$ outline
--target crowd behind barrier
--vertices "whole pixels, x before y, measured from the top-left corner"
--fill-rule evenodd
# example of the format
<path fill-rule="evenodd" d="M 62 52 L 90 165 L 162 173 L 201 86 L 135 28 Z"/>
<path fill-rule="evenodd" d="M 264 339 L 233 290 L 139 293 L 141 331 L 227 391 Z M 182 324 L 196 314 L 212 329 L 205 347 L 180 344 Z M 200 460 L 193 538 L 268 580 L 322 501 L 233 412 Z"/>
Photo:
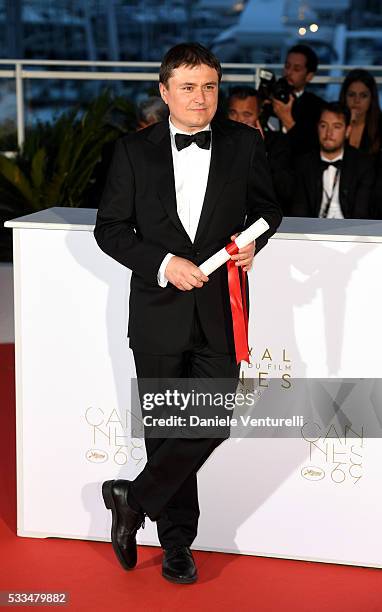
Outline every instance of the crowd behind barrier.
<path fill-rule="evenodd" d="M 313 79 L 318 67 L 318 59 L 314 51 L 306 45 L 296 45 L 287 52 L 282 78 L 277 81 L 266 72 L 257 90 L 251 87 L 236 87 L 231 89 L 228 102 L 228 116 L 233 119 L 261 129 L 274 181 L 274 189 L 286 216 L 382 219 L 382 184 L 381 180 L 382 160 L 382 118 L 375 79 L 368 71 L 358 68 L 351 71 L 343 82 L 339 101 L 328 102 L 309 91 L 309 82 Z"/>
<path fill-rule="evenodd" d="M 382 118 L 376 81 L 372 74 L 361 68 L 351 69 L 343 82 L 338 101 L 327 101 L 312 92 L 310 83 L 316 74 L 319 63 L 316 53 L 307 45 L 299 44 L 289 49 L 286 55 L 282 77 L 278 79 L 269 69 L 260 69 L 257 89 L 248 85 L 233 86 L 229 90 L 222 88 L 216 117 L 231 119 L 261 130 L 273 180 L 275 193 L 285 216 L 382 219 Z M 114 137 L 103 146 L 101 159 L 96 165 L 81 202 L 69 204 L 98 209 L 114 150 Z M 0 261 L 12 261 L 11 231 L 3 227 L 4 221 L 33 211 L 13 199 L 13 194 L 7 189 L 5 193 L 1 190 L 0 217 Z M 141 129 L 168 117 L 168 108 L 157 93 L 136 105 L 136 120 L 124 130 Z M 4 173 L 2 180 L 8 181 Z"/>
<path fill-rule="evenodd" d="M 260 86 L 256 89 L 251 86 L 233 86 L 226 95 L 222 92 L 217 115 L 241 122 L 261 131 L 271 170 L 276 195 L 286 216 L 382 219 L 382 118 L 376 81 L 368 71 L 358 68 L 349 72 L 343 83 L 338 101 L 327 101 L 310 91 L 309 84 L 318 69 L 318 56 L 309 46 L 300 44 L 289 49 L 285 61 L 283 75 L 279 80 L 268 70 L 260 71 Z M 137 106 L 137 130 L 168 117 L 167 107 L 158 96 L 151 96 Z M 97 207 L 110 163 L 113 147 L 109 147 L 96 171 L 96 184 L 92 192 L 92 206 Z"/>

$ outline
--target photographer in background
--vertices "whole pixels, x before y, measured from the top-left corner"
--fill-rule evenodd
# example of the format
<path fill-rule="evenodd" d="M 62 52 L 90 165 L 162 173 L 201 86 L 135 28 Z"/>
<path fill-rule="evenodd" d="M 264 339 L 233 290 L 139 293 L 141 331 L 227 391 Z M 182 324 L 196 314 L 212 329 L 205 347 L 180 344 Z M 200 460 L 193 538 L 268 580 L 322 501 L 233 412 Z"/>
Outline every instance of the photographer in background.
<path fill-rule="evenodd" d="M 254 128 L 260 129 L 264 138 L 264 142 L 272 177 L 274 189 L 279 203 L 281 205 L 284 215 L 288 215 L 291 203 L 291 199 L 293 187 L 293 177 L 291 165 L 291 153 L 287 135 L 280 132 L 275 132 L 270 130 L 265 123 L 261 122 L 262 110 L 261 98 L 258 91 L 254 88 L 249 86 L 237 86 L 229 89 L 228 108 L 228 113 L 229 119 L 242 123 Z"/>
<path fill-rule="evenodd" d="M 318 146 L 317 132 L 316 127 L 324 101 L 314 94 L 306 90 L 306 86 L 313 78 L 318 66 L 318 59 L 316 53 L 307 45 L 298 44 L 289 49 L 284 66 L 283 76 L 292 91 L 287 102 L 282 101 L 277 94 L 272 96 L 271 100 L 274 113 L 279 120 L 279 127 L 288 137 L 293 155 L 299 155 L 305 153 Z"/>

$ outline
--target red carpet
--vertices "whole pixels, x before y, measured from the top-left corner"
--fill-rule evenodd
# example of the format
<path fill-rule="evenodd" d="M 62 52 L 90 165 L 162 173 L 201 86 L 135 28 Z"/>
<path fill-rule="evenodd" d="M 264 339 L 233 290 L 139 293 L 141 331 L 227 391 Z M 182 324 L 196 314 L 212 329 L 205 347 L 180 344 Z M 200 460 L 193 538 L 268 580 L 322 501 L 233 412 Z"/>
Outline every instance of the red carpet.
<path fill-rule="evenodd" d="M 193 585 L 174 585 L 161 578 L 161 556 L 158 548 L 140 547 L 138 567 L 132 572 L 124 572 L 116 561 L 110 544 L 75 540 L 20 538 L 16 536 L 15 416 L 13 345 L 0 345 L 0 485 L 0 591 L 31 591 L 68 592 L 70 599 L 68 605 L 60 606 L 62 610 L 93 611 L 122 610 L 139 612 L 148 611 L 198 610 L 211 612 L 237 609 L 241 611 L 280 612 L 378 612 L 382 611 L 382 570 L 365 568 L 266 558 L 200 552 L 196 551 L 195 556 L 199 569 L 199 581 Z M 17 609 L 31 609 L 18 605 Z"/>

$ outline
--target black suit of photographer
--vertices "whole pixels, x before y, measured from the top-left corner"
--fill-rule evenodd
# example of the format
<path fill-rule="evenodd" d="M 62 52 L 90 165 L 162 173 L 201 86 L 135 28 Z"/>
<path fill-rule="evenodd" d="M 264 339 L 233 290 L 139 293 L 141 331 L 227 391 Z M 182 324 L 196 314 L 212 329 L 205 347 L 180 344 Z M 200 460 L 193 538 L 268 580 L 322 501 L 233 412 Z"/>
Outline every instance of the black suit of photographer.
<path fill-rule="evenodd" d="M 313 93 L 305 90 L 300 96 L 295 98 L 292 108 L 292 114 L 295 124 L 287 133 L 293 156 L 301 155 L 319 147 L 317 131 L 317 124 L 319 120 L 324 101 Z"/>
<path fill-rule="evenodd" d="M 283 215 L 289 215 L 293 196 L 294 178 L 293 163 L 290 144 L 287 135 L 280 132 L 273 131 L 266 128 L 263 130 L 264 138 L 264 142 L 270 167 L 275 193 L 278 201 L 282 209 Z"/>

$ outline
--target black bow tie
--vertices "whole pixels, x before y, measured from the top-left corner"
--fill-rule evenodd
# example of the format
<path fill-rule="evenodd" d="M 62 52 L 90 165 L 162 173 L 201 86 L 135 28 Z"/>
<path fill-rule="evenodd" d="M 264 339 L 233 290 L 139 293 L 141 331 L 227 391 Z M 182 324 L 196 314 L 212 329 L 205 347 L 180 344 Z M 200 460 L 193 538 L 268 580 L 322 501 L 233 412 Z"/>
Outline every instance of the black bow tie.
<path fill-rule="evenodd" d="M 175 135 L 175 143 L 178 150 L 179 151 L 187 147 L 193 143 L 193 142 L 197 144 L 197 146 L 203 149 L 209 149 L 211 141 L 211 130 L 203 130 L 205 131 L 198 132 L 192 135 L 177 133 Z"/>
<path fill-rule="evenodd" d="M 329 166 L 333 166 L 340 170 L 342 165 L 342 160 L 333 161 L 333 162 L 330 161 L 320 160 L 320 164 L 322 172 L 324 172 Z"/>

